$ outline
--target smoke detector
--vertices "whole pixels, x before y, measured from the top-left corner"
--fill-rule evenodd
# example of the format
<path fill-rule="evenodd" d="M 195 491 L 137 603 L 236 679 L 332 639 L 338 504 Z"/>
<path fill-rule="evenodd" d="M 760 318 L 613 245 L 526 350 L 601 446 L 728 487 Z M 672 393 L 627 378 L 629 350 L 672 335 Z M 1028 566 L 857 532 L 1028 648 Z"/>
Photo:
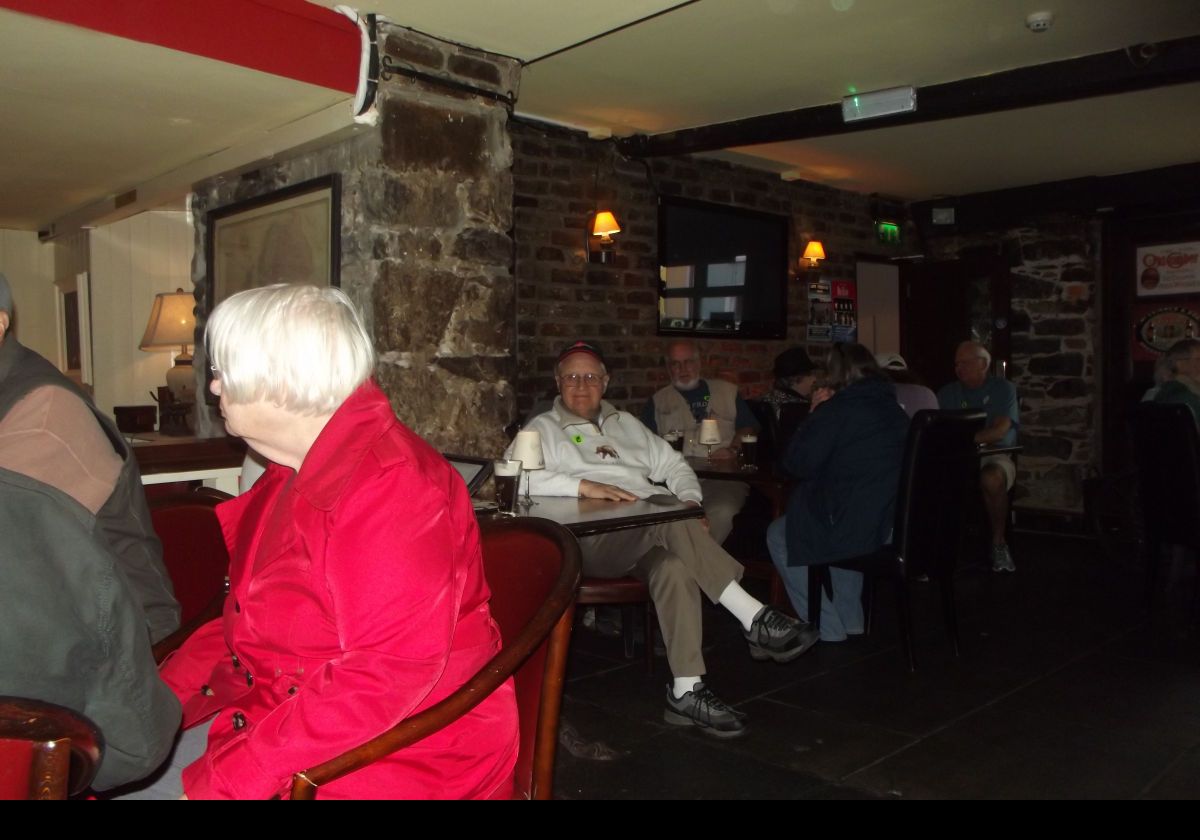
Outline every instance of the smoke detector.
<path fill-rule="evenodd" d="M 1054 12 L 1046 11 L 1030 13 L 1025 20 L 1025 25 L 1031 32 L 1038 33 L 1045 32 L 1050 29 L 1054 21 Z"/>

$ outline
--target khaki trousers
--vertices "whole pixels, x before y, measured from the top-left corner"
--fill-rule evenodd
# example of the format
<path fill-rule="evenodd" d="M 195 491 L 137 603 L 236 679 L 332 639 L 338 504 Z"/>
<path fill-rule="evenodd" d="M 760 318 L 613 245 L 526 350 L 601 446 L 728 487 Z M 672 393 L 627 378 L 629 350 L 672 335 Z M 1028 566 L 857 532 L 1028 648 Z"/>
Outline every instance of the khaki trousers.
<path fill-rule="evenodd" d="M 703 631 L 700 592 L 715 603 L 730 583 L 741 579 L 744 568 L 717 544 L 696 518 L 653 526 L 630 529 L 580 539 L 584 575 L 609 578 L 631 575 L 647 582 L 658 616 L 672 674 L 678 677 L 704 675 L 706 671 L 702 654 Z"/>
<path fill-rule="evenodd" d="M 699 479 L 703 498 L 703 507 L 709 523 L 709 532 L 714 542 L 721 546 L 732 530 L 734 517 L 744 506 L 750 489 L 747 484 L 735 481 L 710 479 Z"/>

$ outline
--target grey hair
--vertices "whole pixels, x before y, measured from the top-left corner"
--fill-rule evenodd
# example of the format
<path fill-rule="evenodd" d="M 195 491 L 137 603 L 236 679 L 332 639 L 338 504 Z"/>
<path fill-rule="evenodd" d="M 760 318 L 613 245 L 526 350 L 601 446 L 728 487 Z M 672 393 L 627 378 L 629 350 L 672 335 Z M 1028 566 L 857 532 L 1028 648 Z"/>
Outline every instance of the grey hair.
<path fill-rule="evenodd" d="M 1172 375 L 1179 374 L 1178 363 L 1189 359 L 1193 351 L 1200 350 L 1200 340 L 1189 338 L 1185 338 L 1175 343 L 1169 348 L 1164 356 L 1166 367 Z"/>
<path fill-rule="evenodd" d="M 373 373 L 376 361 L 373 345 L 354 304 L 340 288 L 279 284 L 237 293 L 216 306 L 206 326 L 206 345 L 210 361 L 219 372 L 223 397 L 236 404 L 264 400 L 291 411 L 310 416 L 332 412 Z"/>
<path fill-rule="evenodd" d="M 828 372 L 827 384 L 836 389 L 866 378 L 888 379 L 887 375 L 879 366 L 873 354 L 863 345 L 855 343 L 835 343 L 830 350 L 827 365 Z"/>
<path fill-rule="evenodd" d="M 992 357 L 989 351 L 984 345 L 976 341 L 971 340 L 962 342 L 959 346 L 962 347 L 967 346 L 973 350 L 976 357 L 984 359 L 987 367 L 990 368 L 992 361 Z"/>

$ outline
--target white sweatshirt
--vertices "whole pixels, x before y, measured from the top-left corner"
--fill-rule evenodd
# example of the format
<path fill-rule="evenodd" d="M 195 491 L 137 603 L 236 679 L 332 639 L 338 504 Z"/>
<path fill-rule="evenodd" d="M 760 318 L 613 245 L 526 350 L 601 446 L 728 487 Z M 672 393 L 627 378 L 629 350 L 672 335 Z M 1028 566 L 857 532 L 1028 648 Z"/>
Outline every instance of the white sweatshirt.
<path fill-rule="evenodd" d="M 681 454 L 652 432 L 635 416 L 602 401 L 598 424 L 574 415 L 556 397 L 553 409 L 530 420 L 523 428 L 540 432 L 545 469 L 530 472 L 530 492 L 535 495 L 578 497 L 581 479 L 613 485 L 643 498 L 662 493 L 664 489 L 650 482 L 665 483 L 668 490 L 682 501 L 703 501 L 698 479 Z M 511 444 L 505 458 L 512 458 Z"/>

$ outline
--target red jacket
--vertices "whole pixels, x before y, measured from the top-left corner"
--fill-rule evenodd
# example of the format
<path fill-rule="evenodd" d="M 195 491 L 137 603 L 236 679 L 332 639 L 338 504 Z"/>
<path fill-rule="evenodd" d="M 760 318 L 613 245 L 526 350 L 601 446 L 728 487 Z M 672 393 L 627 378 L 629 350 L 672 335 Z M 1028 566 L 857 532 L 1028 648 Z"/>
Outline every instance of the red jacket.
<path fill-rule="evenodd" d="M 472 675 L 500 648 L 500 634 L 487 609 L 490 593 L 483 576 L 478 529 L 464 483 L 445 460 L 395 418 L 384 394 L 368 381 L 339 408 L 308 453 L 299 472 L 273 464 L 251 491 L 217 508 L 231 558 L 231 588 L 222 619 L 204 626 L 163 666 L 162 675 L 183 702 L 185 728 L 215 717 L 205 755 L 183 772 L 184 789 L 190 798 L 264 798 L 287 791 L 292 774 L 342 753 L 449 695 Z M 435 735 L 319 790 L 321 798 L 464 798 L 508 795 L 517 751 L 517 715 L 511 681 L 463 718 Z"/>

